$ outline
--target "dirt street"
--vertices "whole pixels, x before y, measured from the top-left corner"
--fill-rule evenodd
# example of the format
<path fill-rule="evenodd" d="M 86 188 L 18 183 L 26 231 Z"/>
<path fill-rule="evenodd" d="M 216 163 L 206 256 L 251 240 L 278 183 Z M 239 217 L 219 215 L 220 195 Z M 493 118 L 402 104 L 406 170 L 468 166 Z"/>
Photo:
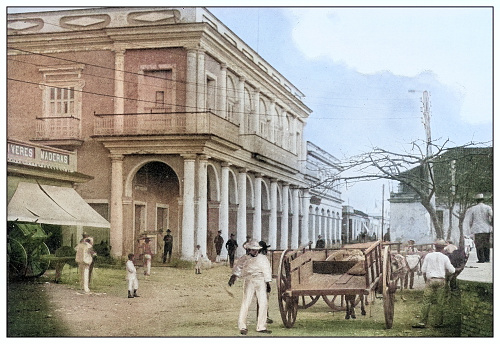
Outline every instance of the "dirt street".
<path fill-rule="evenodd" d="M 142 274 L 142 268 L 138 269 L 140 298 L 127 298 L 127 284 L 124 270 L 118 279 L 115 270 L 111 275 L 108 269 L 95 269 L 95 280 L 91 286 L 92 293 L 87 295 L 78 288 L 76 268 L 65 272 L 74 283 L 70 285 L 66 284 L 45 283 L 43 287 L 53 310 L 49 316 L 60 318 L 73 337 L 240 337 L 237 322 L 241 300 L 243 282 L 238 280 L 231 288 L 226 284 L 232 272 L 228 265 L 219 265 L 202 271 L 200 276 L 190 269 L 186 270 L 167 267 L 153 267 L 151 276 L 147 277 Z M 317 304 L 306 311 L 299 311 L 301 322 L 309 330 L 314 320 L 323 327 L 313 335 L 328 336 L 340 334 L 331 332 L 332 315 L 341 324 L 347 325 L 343 312 L 333 313 L 320 298 Z M 286 329 L 282 323 L 276 295 L 276 284 L 273 280 L 269 313 L 275 322 L 268 327 L 273 331 L 272 336 L 303 336 L 300 323 L 292 329 Z M 353 327 L 353 331 L 359 330 L 358 326 L 365 326 L 374 330 L 373 335 L 384 335 L 382 302 L 378 301 L 373 307 L 373 318 L 361 317 L 355 320 L 358 324 Z M 255 333 L 256 317 L 256 306 L 249 311 L 248 336 L 270 336 Z M 423 283 L 423 277 L 415 277 L 415 288 L 420 288 Z M 343 328 L 334 327 L 337 331 Z"/>
<path fill-rule="evenodd" d="M 227 266 L 219 266 L 203 271 L 201 275 L 195 275 L 193 270 L 184 270 L 165 267 L 153 267 L 151 277 L 142 276 L 142 269 L 138 269 L 140 298 L 127 298 L 127 283 L 123 272 L 123 280 L 110 281 L 107 288 L 92 289 L 92 294 L 86 295 L 75 286 L 47 283 L 45 289 L 54 308 L 55 316 L 60 317 L 75 336 L 109 336 L 113 337 L 158 336 L 234 336 L 239 335 L 236 323 L 240 304 L 242 283 L 238 283 L 229 289 L 227 282 L 232 270 Z M 186 333 L 183 327 L 197 325 L 199 333 Z M 96 279 L 103 278 L 97 268 Z"/>

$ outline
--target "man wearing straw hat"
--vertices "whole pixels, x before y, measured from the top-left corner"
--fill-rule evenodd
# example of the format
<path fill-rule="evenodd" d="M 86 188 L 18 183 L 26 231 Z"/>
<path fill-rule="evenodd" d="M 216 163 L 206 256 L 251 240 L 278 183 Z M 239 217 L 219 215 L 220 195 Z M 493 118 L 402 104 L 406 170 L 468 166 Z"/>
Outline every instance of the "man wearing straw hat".
<path fill-rule="evenodd" d="M 238 322 L 241 335 L 246 335 L 248 331 L 247 326 L 247 319 L 249 307 L 255 295 L 259 306 L 258 313 L 257 326 L 256 330 L 260 333 L 270 334 L 272 332 L 267 329 L 267 318 L 268 304 L 267 293 L 271 291 L 270 283 L 272 279 L 271 267 L 269 261 L 265 255 L 259 254 L 259 250 L 262 248 L 256 240 L 252 240 L 247 243 L 246 248 L 248 253 L 240 258 L 234 266 L 228 285 L 232 286 L 238 277 L 244 279 L 243 296 Z"/>
<path fill-rule="evenodd" d="M 423 298 L 420 322 L 411 326 L 415 328 L 424 328 L 427 326 L 427 322 L 429 315 L 431 304 L 437 304 L 436 311 L 437 309 L 437 323 L 435 327 L 443 327 L 443 305 L 444 293 L 446 282 L 446 275 L 455 273 L 455 269 L 451 263 L 449 258 L 442 252 L 447 244 L 443 239 L 439 239 L 434 244 L 435 248 L 435 252 L 428 253 L 425 257 L 421 270 L 423 274 L 426 285 L 425 286 Z"/>
<path fill-rule="evenodd" d="M 476 251 L 478 259 L 477 263 L 490 263 L 490 238 L 493 232 L 492 222 L 493 224 L 493 213 L 492 208 L 488 205 L 484 204 L 484 194 L 477 194 L 475 197 L 477 204 L 467 210 L 466 217 L 468 220 L 469 229 L 468 234 L 472 236 L 476 247 Z"/>

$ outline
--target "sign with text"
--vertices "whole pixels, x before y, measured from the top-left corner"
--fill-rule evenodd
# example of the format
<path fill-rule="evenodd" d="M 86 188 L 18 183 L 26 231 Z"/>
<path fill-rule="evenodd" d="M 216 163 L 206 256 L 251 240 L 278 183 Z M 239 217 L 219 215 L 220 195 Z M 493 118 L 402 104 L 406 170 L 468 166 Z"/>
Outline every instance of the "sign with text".
<path fill-rule="evenodd" d="M 7 145 L 7 154 L 8 162 L 18 163 L 20 164 L 40 167 L 57 169 L 67 171 L 76 171 L 76 153 L 66 151 L 59 149 L 13 140 L 8 140 Z"/>

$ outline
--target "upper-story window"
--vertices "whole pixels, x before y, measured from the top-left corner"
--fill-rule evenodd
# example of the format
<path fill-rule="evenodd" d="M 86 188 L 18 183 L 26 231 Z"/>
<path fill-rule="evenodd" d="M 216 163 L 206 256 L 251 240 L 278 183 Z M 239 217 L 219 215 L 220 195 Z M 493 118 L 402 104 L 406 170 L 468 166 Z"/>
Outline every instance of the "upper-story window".
<path fill-rule="evenodd" d="M 263 99 L 259 99 L 259 132 L 261 136 L 267 139 L 268 139 L 269 135 L 269 129 L 270 119 L 267 113 L 267 107 L 266 103 Z"/>
<path fill-rule="evenodd" d="M 40 87 L 43 91 L 43 110 L 42 117 L 71 117 L 80 118 L 82 102 L 82 93 L 84 82 L 81 77 L 83 65 L 64 65 L 60 66 L 46 67 L 39 70 L 43 76 L 43 82 Z"/>
<path fill-rule="evenodd" d="M 50 95 L 48 116 L 75 116 L 75 91 L 74 87 L 61 88 L 57 87 L 50 87 Z"/>
<path fill-rule="evenodd" d="M 245 86 L 244 91 L 244 95 L 243 99 L 244 103 L 244 116 L 245 132 L 249 133 L 252 131 L 253 125 L 253 108 L 252 97 L 250 92 Z"/>
<path fill-rule="evenodd" d="M 235 85 L 232 78 L 229 76 L 227 76 L 227 81 L 226 86 L 227 90 L 227 106 L 226 104 L 227 110 L 227 120 L 228 120 L 233 123 L 237 124 L 239 123 L 237 114 L 236 113 L 236 105 L 238 101 Z"/>
<path fill-rule="evenodd" d="M 160 112 L 170 112 L 175 111 L 175 87 L 173 87 L 174 83 L 175 74 L 171 66 L 157 65 L 149 65 L 145 66 L 141 66 L 141 70 L 138 77 L 138 95 L 137 112 L 141 113 Z"/>
<path fill-rule="evenodd" d="M 39 86 L 42 91 L 42 114 L 37 114 L 36 121 L 36 128 L 34 140 L 52 140 L 61 143 L 67 144 L 67 140 L 80 140 L 81 131 L 82 96 L 84 84 L 82 77 L 82 72 L 85 65 L 59 65 L 46 67 L 39 69 L 43 79 Z"/>
<path fill-rule="evenodd" d="M 155 103 L 156 107 L 164 107 L 165 103 L 165 92 L 163 91 L 156 91 L 156 99 Z"/>
<path fill-rule="evenodd" d="M 215 78 L 208 76 L 207 75 L 206 88 L 206 110 L 215 113 L 217 112 L 216 103 L 217 96 L 216 89 L 216 82 Z"/>

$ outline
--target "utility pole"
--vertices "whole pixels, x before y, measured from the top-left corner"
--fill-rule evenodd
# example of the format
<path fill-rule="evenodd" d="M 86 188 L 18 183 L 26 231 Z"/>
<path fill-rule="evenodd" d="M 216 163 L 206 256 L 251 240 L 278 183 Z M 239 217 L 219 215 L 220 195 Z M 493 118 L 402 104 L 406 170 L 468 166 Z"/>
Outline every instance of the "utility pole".
<path fill-rule="evenodd" d="M 427 170 L 428 177 L 429 189 L 433 188 L 432 184 L 433 172 L 433 166 L 431 161 L 432 153 L 432 146 L 430 116 L 430 104 L 429 95 L 427 91 L 423 91 L 422 100 L 422 111 L 423 117 L 422 119 L 426 135 L 426 155 L 428 166 L 428 172 Z M 431 205 L 435 210 L 435 191 L 430 200 Z M 429 225 L 430 233 L 428 234 L 432 234 L 432 230 L 435 229 L 431 220 Z"/>
<path fill-rule="evenodd" d="M 427 150 L 426 153 L 428 158 L 432 156 L 431 136 L 430 115 L 430 106 L 429 95 L 427 91 L 423 91 L 422 102 L 423 124 L 425 129 L 426 135 Z"/>
<path fill-rule="evenodd" d="M 384 198 L 385 184 L 383 184 L 382 187 L 382 210 L 381 227 L 381 238 L 379 239 L 383 240 L 384 230 Z"/>

